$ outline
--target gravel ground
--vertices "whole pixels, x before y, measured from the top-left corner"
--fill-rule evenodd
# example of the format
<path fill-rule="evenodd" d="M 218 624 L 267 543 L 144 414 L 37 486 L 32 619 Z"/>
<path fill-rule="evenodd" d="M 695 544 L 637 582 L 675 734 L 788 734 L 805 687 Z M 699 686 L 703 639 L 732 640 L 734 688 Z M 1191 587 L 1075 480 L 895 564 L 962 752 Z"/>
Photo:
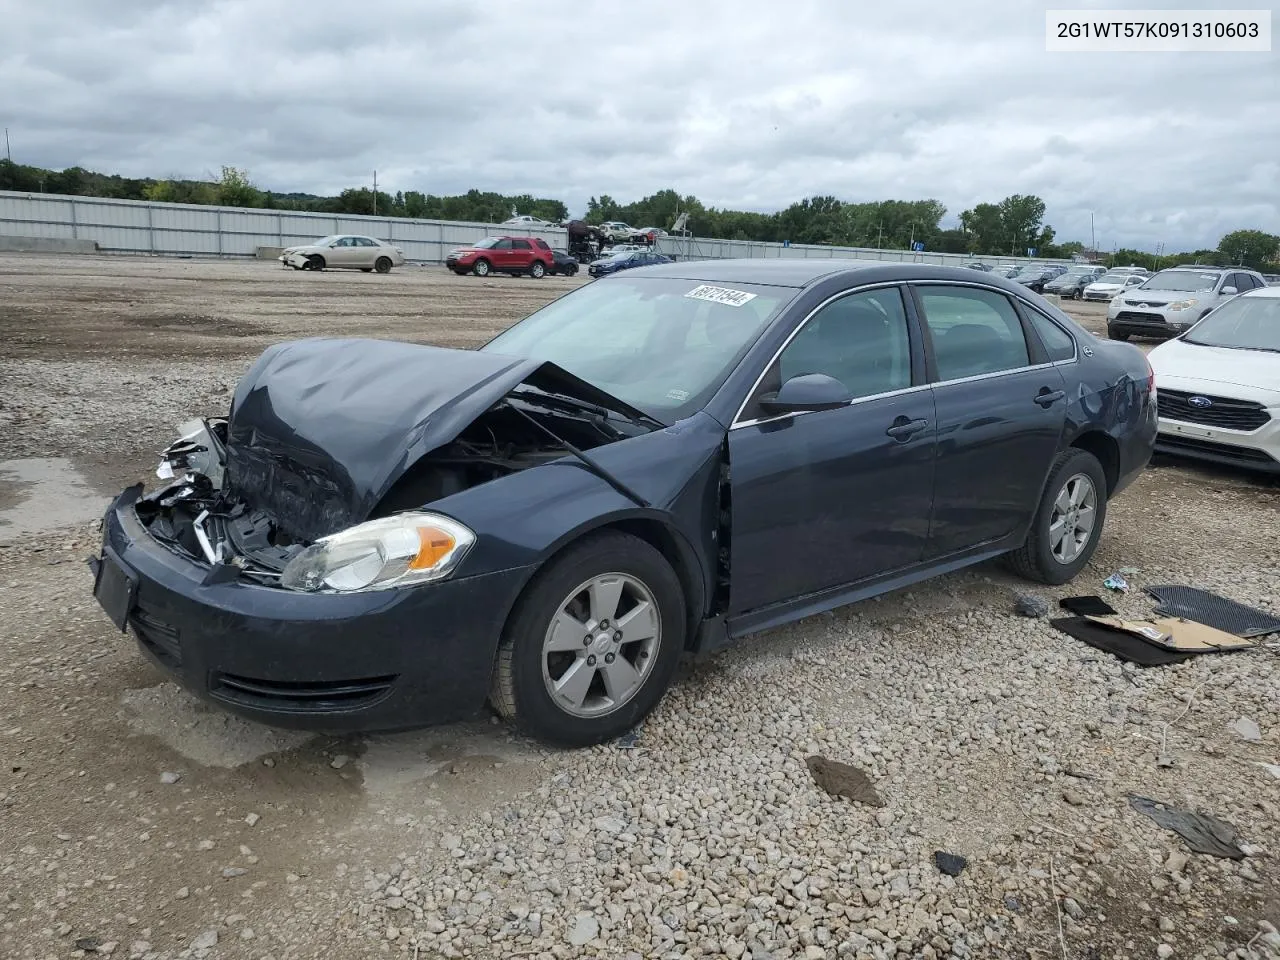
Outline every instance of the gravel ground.
<path fill-rule="evenodd" d="M 456 278 L 437 268 L 407 268 L 389 275 L 299 274 L 258 263 L 0 256 L 0 837 L 0 957 L 107 955 L 136 958 L 489 957 L 1061 957 L 1280 957 L 1279 779 L 1280 749 L 1280 645 L 1138 671 L 1013 611 L 1015 596 L 1102 592 L 1101 579 L 1124 565 L 1134 585 L 1185 581 L 1280 612 L 1280 486 L 1239 473 L 1161 462 L 1113 504 L 1094 565 L 1068 588 L 1029 590 L 996 565 L 983 566 L 753 638 L 707 660 L 689 664 L 632 749 L 545 750 L 488 721 L 390 737 L 320 738 L 245 724 L 195 702 L 145 663 L 95 608 L 84 564 L 106 496 L 147 475 L 179 419 L 223 410 L 235 379 L 266 343 L 324 330 L 470 347 L 578 281 Z M 1198 855 L 1128 805 L 1134 793 L 1231 822 L 1249 856 L 1237 862 Z M 863 768 L 885 803 L 879 808 L 829 796 L 816 786 L 804 759 L 816 753 Z M 936 850 L 965 856 L 968 867 L 953 879 L 934 865 Z M 1150 610 L 1137 591 L 1112 601 L 1129 613 Z M 1242 717 L 1259 725 L 1257 741 L 1231 727 Z M 1072 307 L 1096 330 L 1100 308 Z"/>

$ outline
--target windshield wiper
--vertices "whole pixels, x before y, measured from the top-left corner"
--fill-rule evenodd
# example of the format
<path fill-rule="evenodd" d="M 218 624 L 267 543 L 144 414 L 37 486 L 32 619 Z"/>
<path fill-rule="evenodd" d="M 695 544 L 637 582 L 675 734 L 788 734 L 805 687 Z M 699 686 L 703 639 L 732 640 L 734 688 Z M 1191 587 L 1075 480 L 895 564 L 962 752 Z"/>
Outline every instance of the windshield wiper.
<path fill-rule="evenodd" d="M 509 395 L 531 404 L 557 408 L 571 412 L 583 412 L 592 414 L 606 421 L 611 418 L 617 418 L 636 425 L 645 426 L 651 429 L 662 429 L 666 425 L 656 419 L 643 414 L 638 416 L 582 400 L 572 396 L 524 387 L 512 390 Z"/>

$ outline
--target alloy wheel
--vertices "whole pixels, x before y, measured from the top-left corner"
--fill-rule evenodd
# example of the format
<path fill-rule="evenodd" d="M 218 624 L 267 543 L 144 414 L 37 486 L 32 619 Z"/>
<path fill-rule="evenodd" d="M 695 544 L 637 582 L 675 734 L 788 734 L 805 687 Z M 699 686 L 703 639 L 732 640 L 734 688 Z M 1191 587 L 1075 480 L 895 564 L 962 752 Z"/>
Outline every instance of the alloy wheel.
<path fill-rule="evenodd" d="M 656 662 L 661 638 L 661 615 L 651 590 L 636 577 L 619 573 L 605 573 L 582 583 L 562 602 L 543 637 L 542 673 L 548 694 L 559 709 L 576 717 L 599 717 L 618 710 L 640 690 Z"/>
<path fill-rule="evenodd" d="M 1072 476 L 1064 484 L 1054 502 L 1049 525 L 1049 544 L 1055 560 L 1063 565 L 1072 563 L 1087 545 L 1092 537 L 1096 521 L 1097 493 L 1092 480 L 1081 472 Z"/>

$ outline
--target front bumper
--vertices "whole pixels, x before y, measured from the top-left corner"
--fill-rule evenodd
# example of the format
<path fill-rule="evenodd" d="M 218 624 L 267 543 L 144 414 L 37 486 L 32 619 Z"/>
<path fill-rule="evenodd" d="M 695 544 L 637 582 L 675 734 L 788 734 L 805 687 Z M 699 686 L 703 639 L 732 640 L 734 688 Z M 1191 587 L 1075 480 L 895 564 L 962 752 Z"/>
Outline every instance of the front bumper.
<path fill-rule="evenodd" d="M 464 719 L 483 708 L 497 646 L 507 615 L 531 571 L 519 569 L 403 589 L 351 594 L 303 594 L 243 581 L 211 582 L 210 568 L 182 557 L 151 537 L 135 514 L 136 487 L 115 500 L 104 517 L 103 554 L 97 559 L 98 582 L 130 583 L 131 595 L 99 595 L 105 610 L 118 612 L 147 656 L 191 692 L 241 716 L 271 725 L 334 732 L 405 729 Z"/>
<path fill-rule="evenodd" d="M 1170 338 L 1180 335 L 1196 323 L 1200 315 L 1190 310 L 1178 311 L 1169 311 L 1164 309 L 1132 307 L 1122 304 L 1113 304 L 1108 313 L 1108 329 L 1122 334 L 1163 338 Z"/>
<path fill-rule="evenodd" d="M 1159 417 L 1156 449 L 1159 453 L 1181 456 L 1240 467 L 1272 474 L 1280 474 L 1280 408 L 1269 410 L 1270 418 L 1265 424 L 1251 431 L 1234 430 L 1181 421 L 1163 416 Z"/>

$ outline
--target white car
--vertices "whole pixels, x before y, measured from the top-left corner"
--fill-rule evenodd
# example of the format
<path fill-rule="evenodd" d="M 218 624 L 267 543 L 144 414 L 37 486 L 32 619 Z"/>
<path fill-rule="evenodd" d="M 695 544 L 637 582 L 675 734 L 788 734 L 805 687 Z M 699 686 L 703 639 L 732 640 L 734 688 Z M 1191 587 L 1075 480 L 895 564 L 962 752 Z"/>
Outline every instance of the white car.
<path fill-rule="evenodd" d="M 1157 450 L 1280 474 L 1280 288 L 1263 286 L 1229 300 L 1206 315 L 1187 332 L 1156 347 L 1147 355 L 1155 374 L 1158 418 Z"/>
<path fill-rule="evenodd" d="M 1081 299 L 1097 301 L 1108 301 L 1129 289 L 1138 286 L 1147 279 L 1145 275 L 1141 275 L 1129 273 L 1109 272 L 1084 288 Z"/>
<path fill-rule="evenodd" d="M 626 241 L 636 232 L 628 224 L 618 221 L 607 221 L 600 224 L 599 229 L 605 236 L 616 241 Z"/>
<path fill-rule="evenodd" d="M 503 221 L 502 226 L 513 226 L 527 228 L 541 228 L 554 227 L 555 224 L 530 215 L 518 215 Z"/>
<path fill-rule="evenodd" d="M 323 270 L 327 268 L 359 269 L 365 272 L 388 273 L 394 266 L 402 266 L 405 262 L 404 254 L 402 249 L 379 240 L 359 235 L 332 235 L 317 240 L 310 244 L 286 248 L 278 258 L 286 267 L 302 270 Z"/>

